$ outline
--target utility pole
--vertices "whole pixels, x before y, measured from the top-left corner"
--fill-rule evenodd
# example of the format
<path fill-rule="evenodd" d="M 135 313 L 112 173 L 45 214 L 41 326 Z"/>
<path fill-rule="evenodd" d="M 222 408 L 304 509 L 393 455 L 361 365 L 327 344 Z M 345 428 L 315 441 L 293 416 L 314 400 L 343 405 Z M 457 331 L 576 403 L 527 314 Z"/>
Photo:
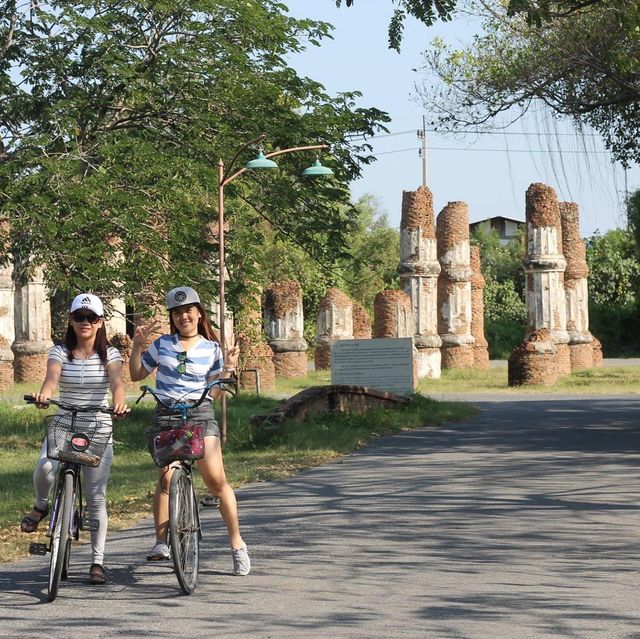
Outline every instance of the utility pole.
<path fill-rule="evenodd" d="M 419 151 L 419 155 L 422 159 L 423 186 L 428 186 L 428 150 L 427 145 L 426 124 L 426 120 L 424 114 L 422 117 L 422 129 L 417 129 L 417 137 L 422 140 L 422 147 Z"/>

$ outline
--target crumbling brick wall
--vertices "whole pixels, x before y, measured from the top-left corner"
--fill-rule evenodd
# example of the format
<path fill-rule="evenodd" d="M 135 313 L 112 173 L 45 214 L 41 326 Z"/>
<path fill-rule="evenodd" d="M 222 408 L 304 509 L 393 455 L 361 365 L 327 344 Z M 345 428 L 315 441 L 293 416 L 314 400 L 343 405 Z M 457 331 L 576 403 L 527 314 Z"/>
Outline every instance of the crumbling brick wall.
<path fill-rule="evenodd" d="M 329 288 L 320 302 L 317 323 L 317 330 L 314 357 L 315 370 L 325 370 L 331 368 L 331 346 L 334 341 L 341 339 L 353 339 L 353 303 L 347 295 L 337 288 Z"/>
<path fill-rule="evenodd" d="M 298 377 L 307 375 L 307 353 L 308 345 L 303 335 L 304 331 L 304 323 L 301 285 L 297 281 L 287 280 L 282 282 L 272 283 L 265 292 L 264 310 L 264 324 L 268 342 L 273 352 L 273 361 L 276 375 L 280 377 Z"/>
<path fill-rule="evenodd" d="M 484 309 L 483 292 L 485 285 L 485 280 L 481 271 L 481 260 L 480 247 L 476 246 L 470 246 L 470 263 L 472 271 L 471 284 L 471 302 L 472 308 L 471 333 L 475 341 L 473 346 L 474 364 L 475 368 L 480 369 L 487 369 L 489 366 L 489 358 L 488 343 L 485 337 L 484 330 Z"/>
<path fill-rule="evenodd" d="M 579 209 L 577 204 L 572 202 L 560 202 L 559 207 L 561 216 L 563 251 L 566 261 L 566 267 L 564 278 L 567 320 L 567 330 L 569 337 L 570 362 L 572 372 L 593 367 L 593 337 L 589 330 L 588 291 L 588 269 L 585 244 L 580 236 L 579 225 Z"/>
<path fill-rule="evenodd" d="M 442 343 L 441 352 L 443 368 L 466 369 L 475 367 L 473 349 L 474 339 L 471 333 L 472 304 L 471 299 L 471 277 L 468 208 L 465 202 L 449 202 L 438 215 L 436 225 L 437 253 L 441 268 L 438 283 L 438 330 Z"/>

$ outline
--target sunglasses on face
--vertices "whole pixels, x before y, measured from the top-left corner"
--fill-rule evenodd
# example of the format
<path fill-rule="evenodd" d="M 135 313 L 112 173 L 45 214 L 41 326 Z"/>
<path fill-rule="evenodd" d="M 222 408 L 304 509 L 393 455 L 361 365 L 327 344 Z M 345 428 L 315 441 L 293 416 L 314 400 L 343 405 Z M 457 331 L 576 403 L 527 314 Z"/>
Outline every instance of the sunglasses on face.
<path fill-rule="evenodd" d="M 186 373 L 186 363 L 188 360 L 187 353 L 188 352 L 184 351 L 177 354 L 178 364 L 176 368 L 177 372 L 181 374 Z"/>
<path fill-rule="evenodd" d="M 72 320 L 77 323 L 82 323 L 86 321 L 91 324 L 95 324 L 99 322 L 101 318 L 97 314 L 90 312 L 76 311 L 71 314 Z"/>

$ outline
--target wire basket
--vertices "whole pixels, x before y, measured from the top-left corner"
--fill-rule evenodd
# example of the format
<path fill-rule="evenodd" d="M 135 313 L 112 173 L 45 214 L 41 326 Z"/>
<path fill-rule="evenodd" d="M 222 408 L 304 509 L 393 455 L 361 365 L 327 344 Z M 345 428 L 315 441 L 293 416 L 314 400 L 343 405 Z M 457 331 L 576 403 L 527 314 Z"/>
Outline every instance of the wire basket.
<path fill-rule="evenodd" d="M 180 416 L 163 416 L 157 418 L 153 427 L 145 432 L 149 450 L 157 466 L 163 467 L 175 461 L 201 459 L 204 455 L 204 437 L 206 420 L 200 420 L 188 419 L 185 423 Z"/>
<path fill-rule="evenodd" d="M 63 413 L 46 417 L 47 449 L 47 456 L 51 459 L 94 467 L 99 466 L 111 436 L 112 429 L 110 425 L 98 421 L 95 416 L 87 415 L 75 415 L 75 419 L 72 413 Z"/>

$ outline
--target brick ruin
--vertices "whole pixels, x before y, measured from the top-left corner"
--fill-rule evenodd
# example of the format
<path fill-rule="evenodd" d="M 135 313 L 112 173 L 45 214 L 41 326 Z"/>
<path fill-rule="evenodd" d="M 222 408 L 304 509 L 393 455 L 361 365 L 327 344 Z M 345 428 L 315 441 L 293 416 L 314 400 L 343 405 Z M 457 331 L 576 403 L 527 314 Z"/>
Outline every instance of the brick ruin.
<path fill-rule="evenodd" d="M 524 342 L 514 350 L 509 359 L 509 385 L 541 384 L 553 385 L 558 377 L 570 373 L 569 336 L 566 329 L 566 306 L 564 284 L 566 261 L 562 253 L 562 231 L 560 211 L 555 192 L 552 188 L 540 183 L 534 183 L 528 189 L 526 195 L 527 249 L 524 261 L 526 283 L 525 294 L 527 325 Z"/>
<path fill-rule="evenodd" d="M 441 355 L 443 368 L 462 369 L 474 368 L 474 339 L 471 333 L 471 276 L 469 234 L 468 207 L 464 202 L 449 202 L 438 215 L 436 223 L 437 255 L 442 269 L 438 281 L 438 331 L 442 340 Z"/>
<path fill-rule="evenodd" d="M 49 351 L 53 344 L 51 337 L 51 320 L 50 307 L 44 282 L 42 269 L 37 269 L 31 278 L 25 285 L 17 287 L 15 291 L 14 321 L 15 339 L 11 347 L 14 357 L 14 381 L 19 382 L 41 382 L 44 378 Z"/>
<path fill-rule="evenodd" d="M 588 293 L 588 267 L 586 259 L 586 246 L 580 236 L 579 227 L 579 209 L 577 204 L 572 202 L 562 202 L 559 204 L 562 227 L 562 243 L 566 264 L 564 279 L 567 320 L 567 329 L 569 336 L 570 363 L 572 371 L 587 369 L 594 366 L 594 339 L 589 330 Z"/>
<path fill-rule="evenodd" d="M 315 370 L 326 370 L 331 368 L 331 346 L 334 341 L 341 339 L 353 339 L 353 303 L 346 294 L 335 288 L 329 288 L 320 302 L 317 323 L 317 329 L 314 356 Z"/>
<path fill-rule="evenodd" d="M 411 298 L 402 290 L 387 290 L 377 293 L 374 302 L 374 317 L 373 338 L 401 338 L 412 337 L 414 328 Z"/>
<path fill-rule="evenodd" d="M 441 269 L 438 259 L 432 193 L 424 186 L 415 191 L 404 191 L 402 201 L 402 215 L 400 229 L 400 261 L 398 269 L 403 290 L 409 297 L 411 302 L 414 343 L 416 348 L 416 371 L 418 378 L 429 378 L 436 379 L 441 376 L 441 355 L 440 348 L 443 342 L 438 334 L 438 279 Z"/>
<path fill-rule="evenodd" d="M 14 356 L 11 347 L 15 337 L 14 326 L 14 286 L 11 267 L 0 267 L 0 390 L 5 390 L 11 387 L 14 382 L 14 374 L 13 370 Z"/>
<path fill-rule="evenodd" d="M 481 271 L 481 262 L 480 247 L 476 246 L 470 246 L 470 264 L 472 272 L 471 281 L 471 304 L 472 308 L 471 329 L 471 334 L 475 340 L 473 347 L 474 367 L 478 369 L 485 369 L 489 368 L 489 358 L 488 343 L 485 337 L 484 330 L 484 304 L 483 297 L 485 284 L 485 280 Z"/>
<path fill-rule="evenodd" d="M 276 377 L 298 377 L 307 375 L 307 355 L 308 345 L 304 337 L 304 323 L 302 297 L 302 288 L 298 282 L 290 280 L 272 284 L 266 290 L 264 305 L 264 327 L 268 343 L 273 352 L 273 360 Z"/>
<path fill-rule="evenodd" d="M 239 374 L 239 387 L 245 390 L 256 391 L 258 378 L 261 390 L 271 390 L 275 388 L 275 380 L 276 376 L 272 350 L 265 339 L 262 327 L 261 295 L 251 295 L 243 301 L 242 311 L 237 314 L 238 329 L 236 333 L 236 339 L 240 349 Z"/>
<path fill-rule="evenodd" d="M 370 339 L 372 336 L 372 329 L 371 320 L 366 309 L 356 302 L 352 302 L 352 311 L 353 339 Z"/>

